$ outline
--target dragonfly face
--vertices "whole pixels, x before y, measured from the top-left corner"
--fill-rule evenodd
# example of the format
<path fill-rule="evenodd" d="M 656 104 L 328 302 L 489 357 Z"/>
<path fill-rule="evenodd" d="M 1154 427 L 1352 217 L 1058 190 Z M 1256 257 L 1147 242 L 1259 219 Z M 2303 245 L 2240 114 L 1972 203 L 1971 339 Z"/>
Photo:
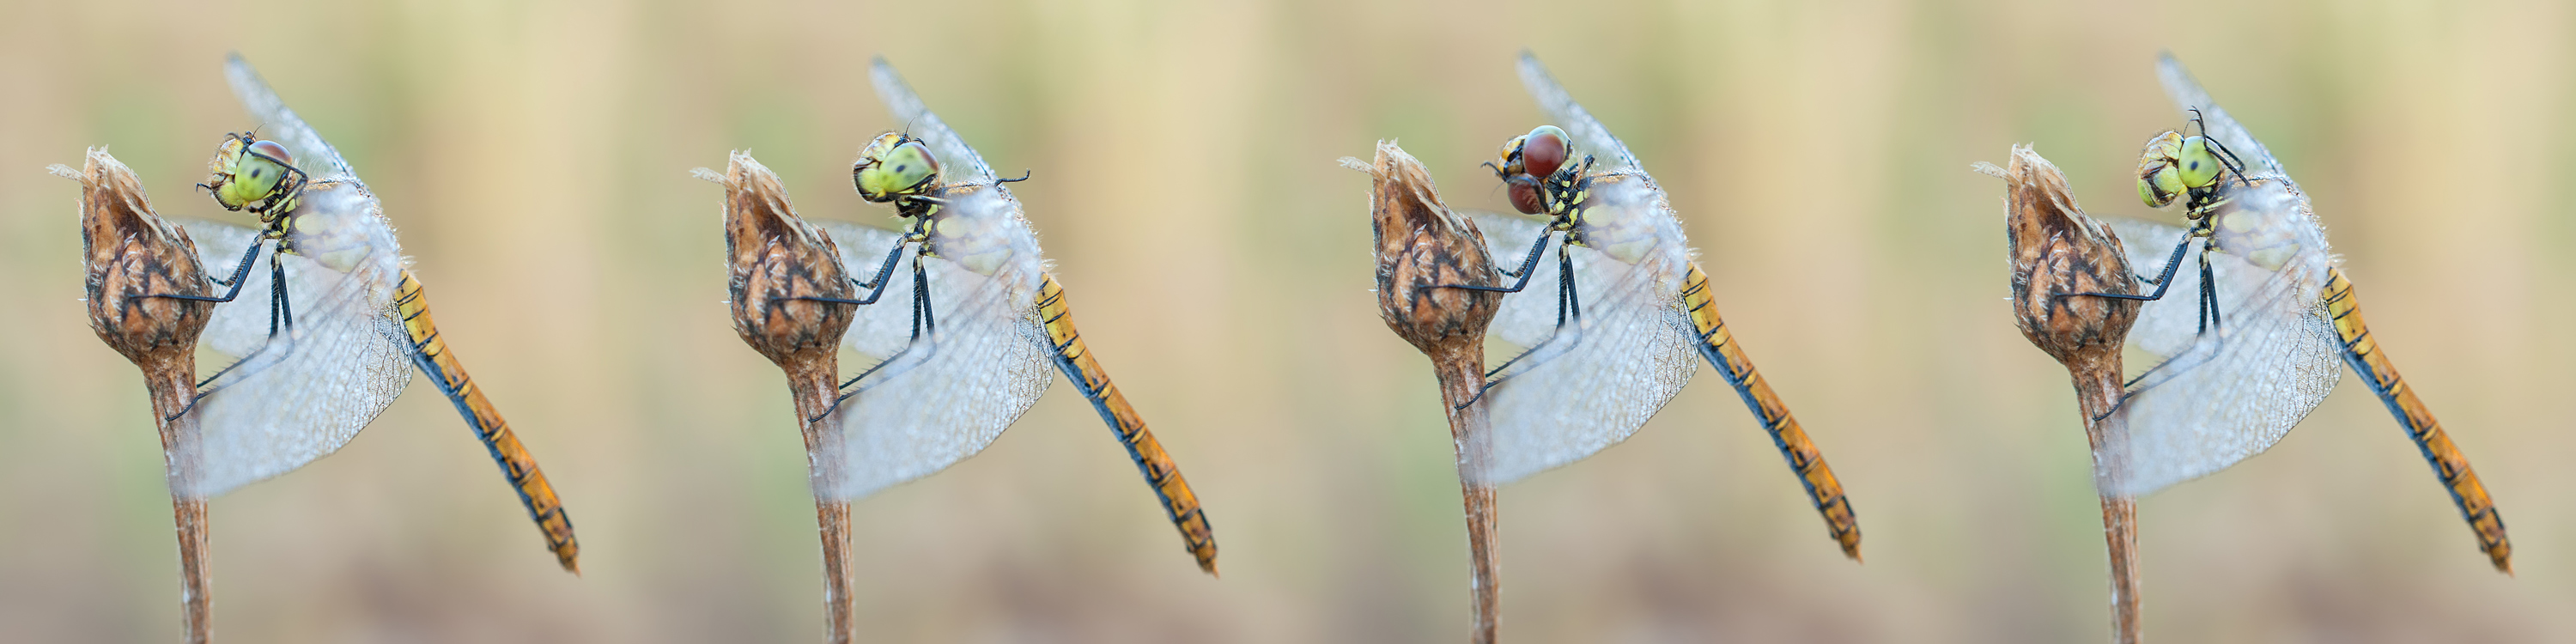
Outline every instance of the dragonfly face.
<path fill-rule="evenodd" d="M 853 166 L 853 183 L 864 200 L 877 203 L 897 201 L 899 206 L 909 205 L 932 190 L 940 177 L 940 164 L 922 142 L 905 133 L 889 132 L 879 136 L 862 150 L 860 158 Z M 899 208 L 899 214 L 907 217 L 917 213 L 908 208 Z"/>
<path fill-rule="evenodd" d="M 2166 131 L 2147 142 L 2138 167 L 2138 190 L 2143 202 L 2152 207 L 2163 207 L 2181 197 L 2188 197 L 2186 218 L 2200 219 L 2217 200 L 2222 172 L 2230 168 L 2221 158 L 2222 148 L 2205 136 L 2184 137 L 2179 132 Z"/>
<path fill-rule="evenodd" d="M 249 210 L 260 215 L 263 222 L 275 219 L 275 214 L 291 211 L 306 182 L 306 175 L 294 166 L 292 155 L 276 141 L 257 139 L 253 133 L 229 134 L 211 164 L 213 172 L 206 184 L 199 184 L 210 191 L 219 204 L 229 210 Z"/>

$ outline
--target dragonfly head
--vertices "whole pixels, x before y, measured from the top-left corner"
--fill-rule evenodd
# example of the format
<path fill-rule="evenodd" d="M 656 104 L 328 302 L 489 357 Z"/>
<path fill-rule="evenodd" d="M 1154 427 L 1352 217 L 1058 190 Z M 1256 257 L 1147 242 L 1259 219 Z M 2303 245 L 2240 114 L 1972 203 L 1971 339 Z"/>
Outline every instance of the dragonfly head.
<path fill-rule="evenodd" d="M 900 132 L 889 132 L 878 137 L 862 150 L 859 160 L 853 164 L 853 182 L 861 197 L 869 202 L 884 203 L 905 196 L 917 196 L 930 191 L 941 173 L 938 161 L 920 140 Z"/>
<path fill-rule="evenodd" d="M 2220 150 L 2224 149 L 2205 136 L 2184 137 L 2179 132 L 2167 131 L 2150 140 L 2146 145 L 2139 163 L 2139 194 L 2143 202 L 2152 207 L 2162 207 L 2183 196 L 2189 195 L 2195 204 L 2212 195 L 2224 171 L 2230 167 L 2222 160 Z"/>
<path fill-rule="evenodd" d="M 207 183 L 201 185 L 209 190 L 220 205 L 229 210 L 250 210 L 261 214 L 291 208 L 294 193 L 302 188 L 305 174 L 294 166 L 292 156 L 283 146 L 272 140 L 261 140 L 251 133 L 229 134 L 211 163 L 211 175 Z"/>
<path fill-rule="evenodd" d="M 1543 125 L 1524 135 L 1516 136 L 1505 143 L 1499 152 L 1499 160 L 1487 163 L 1508 186 L 1511 200 L 1516 210 L 1526 214 L 1539 214 L 1548 210 L 1541 193 L 1541 179 L 1553 175 L 1562 167 L 1570 154 L 1567 135 L 1554 125 Z"/>

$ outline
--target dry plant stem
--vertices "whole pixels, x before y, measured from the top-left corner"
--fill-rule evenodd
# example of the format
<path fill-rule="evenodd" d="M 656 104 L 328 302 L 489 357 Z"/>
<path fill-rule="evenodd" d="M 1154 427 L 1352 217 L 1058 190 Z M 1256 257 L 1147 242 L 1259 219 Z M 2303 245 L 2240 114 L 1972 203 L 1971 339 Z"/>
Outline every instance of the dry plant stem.
<path fill-rule="evenodd" d="M 49 170 L 83 184 L 81 207 L 87 311 L 94 334 L 142 370 L 161 439 L 173 494 L 175 531 L 182 568 L 183 642 L 204 643 L 210 632 L 205 499 L 175 492 L 195 470 L 195 419 L 185 414 L 196 396 L 193 352 L 213 307 L 210 303 L 147 296 L 165 294 L 205 295 L 210 288 L 187 231 L 155 215 L 137 176 L 103 149 L 92 148 L 80 170 L 57 165 Z"/>
<path fill-rule="evenodd" d="M 2135 293 L 2133 273 L 2115 233 L 2080 210 L 2061 171 L 2026 146 L 2014 146 L 2008 169 L 1981 165 L 1979 170 L 2007 180 L 2007 237 L 2016 325 L 2028 339 L 2067 368 L 2074 385 L 2098 472 L 2115 471 L 2123 465 L 2103 462 L 2105 437 L 2122 435 L 2121 417 L 2112 413 L 2122 393 L 2121 349 L 2139 310 L 2136 301 L 2097 297 L 2067 297 L 2075 293 Z M 2104 495 L 2101 503 L 2110 564 L 2114 642 L 2132 644 L 2140 640 L 2140 584 L 2136 569 L 2135 504 L 2130 497 Z"/>
<path fill-rule="evenodd" d="M 850 502 L 818 496 L 816 500 L 818 526 L 823 552 L 823 565 L 826 578 L 825 601 L 828 643 L 845 644 L 854 637 L 855 625 L 852 621 L 854 605 L 850 590 L 849 551 L 850 537 L 849 526 Z M 791 392 L 810 459 L 820 459 L 828 419 L 823 418 L 837 396 L 835 369 L 790 369 L 788 375 Z"/>
<path fill-rule="evenodd" d="M 727 238 L 730 308 L 737 333 L 747 344 L 779 366 L 788 379 L 817 490 L 817 514 L 826 578 L 827 642 L 845 644 L 853 638 L 849 562 L 849 503 L 827 497 L 824 483 L 831 475 L 824 447 L 835 442 L 836 427 L 825 418 L 837 399 L 837 348 L 853 317 L 850 307 L 797 299 L 801 297 L 851 298 L 851 284 L 826 233 L 798 218 L 779 179 L 746 153 L 735 152 L 724 175 L 701 170 L 699 175 L 726 187 L 725 225 Z"/>
<path fill-rule="evenodd" d="M 1434 368 L 1440 384 L 1443 404 L 1450 410 L 1447 416 L 1459 457 L 1458 462 L 1471 560 L 1472 643 L 1487 644 L 1494 642 L 1498 618 L 1499 580 L 1497 565 L 1498 523 L 1496 512 L 1496 487 L 1475 471 L 1490 427 L 1485 405 L 1466 403 L 1474 398 L 1483 384 L 1484 366 L 1481 351 L 1454 355 L 1433 355 Z"/>
<path fill-rule="evenodd" d="M 1443 285 L 1493 285 L 1497 280 L 1493 262 L 1474 223 L 1445 207 L 1423 166 L 1390 141 L 1380 141 L 1373 164 L 1346 158 L 1342 164 L 1368 173 L 1374 178 L 1371 201 L 1380 314 L 1391 330 L 1423 352 L 1433 364 L 1456 446 L 1471 554 L 1472 643 L 1489 644 L 1495 640 L 1498 619 L 1497 528 L 1494 486 L 1484 477 L 1490 442 L 1483 404 L 1468 405 L 1484 388 L 1483 338 L 1502 298 L 1496 293 L 1439 287 Z"/>
<path fill-rule="evenodd" d="M 211 599 L 209 591 L 207 499 L 181 494 L 173 491 L 175 533 L 182 571 L 183 641 L 192 644 L 204 644 L 210 635 Z M 146 381 L 165 452 L 171 459 L 183 452 L 182 441 L 194 441 L 196 417 L 184 415 L 195 396 L 193 358 L 191 354 L 175 365 L 158 365 L 146 368 Z"/>
<path fill-rule="evenodd" d="M 2114 643 L 2135 644 L 2141 640 L 2141 581 L 2138 570 L 2135 498 L 2104 493 L 2100 498 L 2111 577 L 2111 603 Z M 2111 432 L 2105 426 L 2124 420 L 2111 414 L 2122 395 L 2122 367 L 2115 353 L 2108 364 L 2069 365 L 2080 409 L 2086 420 L 2087 441 L 2097 455 L 2102 453 L 2103 437 Z"/>

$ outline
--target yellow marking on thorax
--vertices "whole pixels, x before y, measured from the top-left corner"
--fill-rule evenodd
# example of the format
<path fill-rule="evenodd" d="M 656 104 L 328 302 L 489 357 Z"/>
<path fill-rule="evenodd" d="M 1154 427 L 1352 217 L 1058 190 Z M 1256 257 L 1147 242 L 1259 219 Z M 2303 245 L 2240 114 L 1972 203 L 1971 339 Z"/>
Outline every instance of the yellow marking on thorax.
<path fill-rule="evenodd" d="M 404 270 L 397 287 L 395 305 L 412 344 L 414 362 L 452 402 L 496 460 L 564 569 L 578 574 L 578 546 L 569 517 L 549 482 L 500 414 L 473 382 L 439 335 L 423 295 L 422 287 L 410 271 Z"/>
<path fill-rule="evenodd" d="M 1060 369 L 1087 398 L 1125 446 L 1149 484 L 1159 496 L 1168 515 L 1203 571 L 1215 576 L 1217 548 L 1210 525 L 1196 497 L 1176 465 L 1147 428 L 1146 423 L 1121 394 L 1104 369 L 1095 360 L 1075 329 L 1061 287 L 1050 273 L 1043 276 L 1037 299 L 1037 312 L 1043 322 Z"/>
<path fill-rule="evenodd" d="M 2426 407 L 2400 377 L 2392 362 L 2381 352 L 2365 324 L 2349 282 L 2339 268 L 2329 268 L 2323 299 L 2345 350 L 2346 361 L 2376 393 L 2413 440 L 2450 494 L 2496 569 L 2511 574 L 2511 547 L 2502 518 L 2488 493 L 2466 459 Z"/>
<path fill-rule="evenodd" d="M 1794 472 L 1798 475 L 1830 531 L 1847 556 L 1860 561 L 1860 531 L 1857 520 L 1839 482 L 1812 441 L 1731 336 L 1709 294 L 1706 275 L 1694 261 L 1688 267 L 1680 297 L 1692 323 L 1702 355 L 1734 386 L 1752 412 L 1768 431 Z"/>

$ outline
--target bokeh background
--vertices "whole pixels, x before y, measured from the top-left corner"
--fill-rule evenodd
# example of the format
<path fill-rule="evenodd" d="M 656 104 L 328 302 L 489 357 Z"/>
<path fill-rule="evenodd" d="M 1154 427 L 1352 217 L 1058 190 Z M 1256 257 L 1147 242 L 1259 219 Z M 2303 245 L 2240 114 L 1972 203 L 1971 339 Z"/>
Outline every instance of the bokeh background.
<path fill-rule="evenodd" d="M 2181 124 L 2153 78 L 2154 53 L 2173 49 L 2315 196 L 2385 346 L 2473 460 L 2511 523 L 2519 577 L 2492 573 L 2441 488 L 2380 405 L 2352 378 L 2273 452 L 2141 503 L 2148 634 L 2166 642 L 2576 642 L 2576 435 L 2568 431 L 2576 229 L 2561 178 L 2576 172 L 2576 11 L 2560 2 L 1721 2 L 482 2 L 10 2 L 0 28 L 0 440 L 0 642 L 160 641 L 177 634 L 176 565 L 157 442 L 136 372 L 83 328 L 74 185 L 42 171 L 102 144 L 143 174 L 164 215 L 235 219 L 189 189 L 221 134 L 249 126 L 218 71 L 227 50 L 244 53 L 384 197 L 453 344 L 546 467 L 579 523 L 586 576 L 559 573 L 481 448 L 425 383 L 336 456 L 213 503 L 216 634 L 229 642 L 795 642 L 820 631 L 820 568 L 801 449 L 780 373 L 737 341 L 725 317 L 718 188 L 687 175 L 745 147 L 783 174 L 805 216 L 891 223 L 847 188 L 846 164 L 889 120 L 864 81 L 867 58 L 882 53 L 999 169 L 1036 171 L 1018 190 L 1074 298 L 1086 335 L 1197 486 L 1223 545 L 1223 580 L 1198 574 L 1124 455 L 1081 399 L 1061 385 L 983 456 L 856 504 L 859 621 L 868 640 L 918 642 L 1414 642 L 1458 640 L 1467 622 L 1466 553 L 1449 443 L 1426 363 L 1376 319 L 1363 176 L 1333 163 L 1393 137 L 1432 167 L 1456 206 L 1506 206 L 1479 160 L 1540 119 L 1511 70 L 1516 50 L 1533 47 L 1671 190 L 1737 333 L 1837 466 L 1867 530 L 1865 566 L 1841 558 L 1768 441 L 1721 379 L 1706 373 L 1627 444 L 1503 490 L 1504 633 L 1515 642 L 2070 642 L 2105 636 L 2105 565 L 2086 448 L 2064 373 L 2012 330 L 2001 251 L 2001 184 L 1967 169 L 2027 141 L 2065 168 L 2092 213 L 2142 215 L 2129 177 L 2140 141 Z"/>

